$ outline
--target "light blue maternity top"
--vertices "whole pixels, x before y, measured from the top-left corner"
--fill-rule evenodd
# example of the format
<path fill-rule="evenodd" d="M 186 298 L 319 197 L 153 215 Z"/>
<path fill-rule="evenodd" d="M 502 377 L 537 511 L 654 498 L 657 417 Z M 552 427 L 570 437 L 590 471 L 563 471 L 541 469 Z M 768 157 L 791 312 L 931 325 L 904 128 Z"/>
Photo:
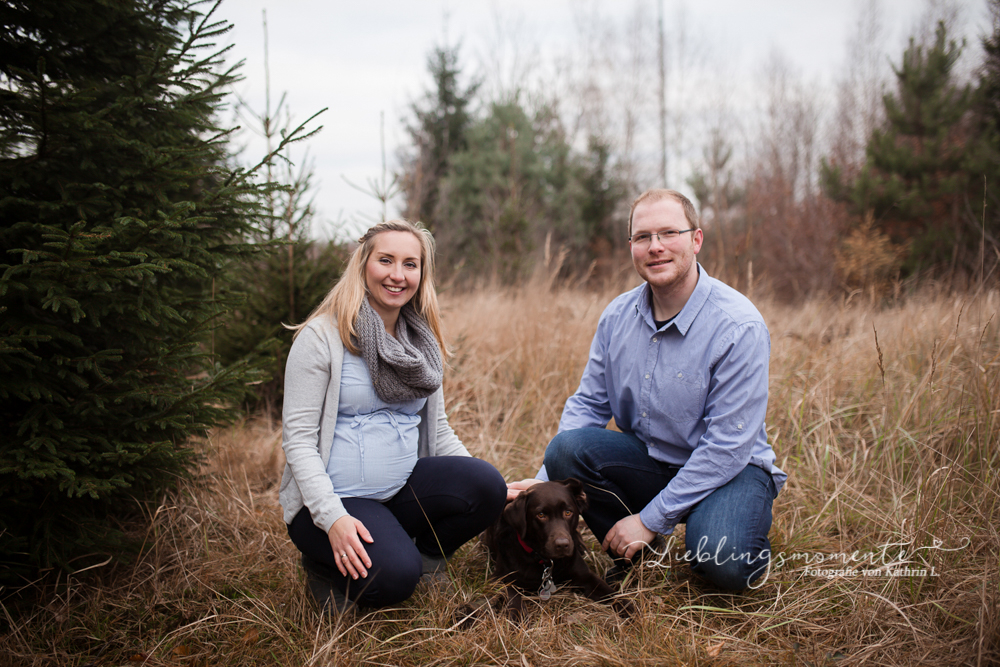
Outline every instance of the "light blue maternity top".
<path fill-rule="evenodd" d="M 415 399 L 398 403 L 386 403 L 377 395 L 364 359 L 345 350 L 341 378 L 341 386 L 336 428 L 327 470 L 333 483 L 334 491 L 341 496 L 385 500 L 391 498 L 403 487 L 418 459 L 418 425 L 421 417 L 417 414 L 423 407 L 427 398 Z"/>

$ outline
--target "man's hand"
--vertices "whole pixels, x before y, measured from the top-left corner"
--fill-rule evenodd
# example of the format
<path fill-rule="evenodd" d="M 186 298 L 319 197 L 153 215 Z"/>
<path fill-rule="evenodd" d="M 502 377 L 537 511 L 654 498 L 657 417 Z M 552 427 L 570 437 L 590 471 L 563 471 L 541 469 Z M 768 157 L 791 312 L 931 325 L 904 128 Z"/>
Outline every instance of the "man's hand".
<path fill-rule="evenodd" d="M 507 485 L 507 502 L 514 500 L 520 493 L 522 491 L 542 481 L 534 478 L 529 478 L 516 482 L 512 482 Z"/>
<path fill-rule="evenodd" d="M 609 550 L 613 553 L 630 559 L 633 555 L 652 542 L 656 535 L 643 524 L 638 514 L 634 514 L 623 519 L 616 523 L 607 534 L 602 544 L 602 549 Z"/>

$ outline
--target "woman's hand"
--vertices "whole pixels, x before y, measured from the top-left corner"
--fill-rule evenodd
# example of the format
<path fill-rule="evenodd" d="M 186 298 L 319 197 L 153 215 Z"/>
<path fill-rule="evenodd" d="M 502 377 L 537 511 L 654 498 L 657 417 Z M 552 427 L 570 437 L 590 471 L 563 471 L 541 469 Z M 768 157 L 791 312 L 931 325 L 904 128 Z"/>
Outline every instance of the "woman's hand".
<path fill-rule="evenodd" d="M 356 580 L 359 576 L 363 578 L 367 576 L 367 571 L 372 565 L 361 540 L 373 544 L 373 539 L 361 521 L 347 514 L 337 520 L 330 529 L 328 536 L 335 556 L 338 570 L 344 575 Z"/>
<path fill-rule="evenodd" d="M 520 493 L 522 491 L 542 481 L 534 478 L 529 478 L 516 482 L 512 482 L 507 485 L 507 502 L 509 502 L 516 498 Z"/>

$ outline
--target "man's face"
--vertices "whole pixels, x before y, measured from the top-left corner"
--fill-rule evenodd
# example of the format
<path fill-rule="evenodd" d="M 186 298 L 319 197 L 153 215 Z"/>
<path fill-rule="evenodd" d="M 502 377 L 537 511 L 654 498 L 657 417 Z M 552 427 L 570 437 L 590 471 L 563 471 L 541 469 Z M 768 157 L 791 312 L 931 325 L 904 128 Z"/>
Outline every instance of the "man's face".
<path fill-rule="evenodd" d="M 670 289 L 682 286 L 695 269 L 694 256 L 700 252 L 703 239 L 702 230 L 698 230 L 678 235 L 672 239 L 652 237 L 647 245 L 630 241 L 630 248 L 634 265 L 641 278 L 657 289 Z M 681 203 L 671 198 L 665 198 L 656 201 L 640 203 L 633 212 L 632 239 L 638 234 L 662 232 L 670 230 L 680 231 L 690 228 Z"/>

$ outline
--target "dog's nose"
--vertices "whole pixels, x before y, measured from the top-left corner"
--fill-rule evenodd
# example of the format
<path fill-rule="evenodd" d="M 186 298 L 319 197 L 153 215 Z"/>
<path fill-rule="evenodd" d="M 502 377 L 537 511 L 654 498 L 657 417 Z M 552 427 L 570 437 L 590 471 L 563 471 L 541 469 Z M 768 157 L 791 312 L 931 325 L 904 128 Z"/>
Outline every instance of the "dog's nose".
<path fill-rule="evenodd" d="M 554 556 L 559 558 L 568 556 L 572 554 L 573 546 L 572 540 L 567 537 L 557 537 L 553 543 Z"/>

